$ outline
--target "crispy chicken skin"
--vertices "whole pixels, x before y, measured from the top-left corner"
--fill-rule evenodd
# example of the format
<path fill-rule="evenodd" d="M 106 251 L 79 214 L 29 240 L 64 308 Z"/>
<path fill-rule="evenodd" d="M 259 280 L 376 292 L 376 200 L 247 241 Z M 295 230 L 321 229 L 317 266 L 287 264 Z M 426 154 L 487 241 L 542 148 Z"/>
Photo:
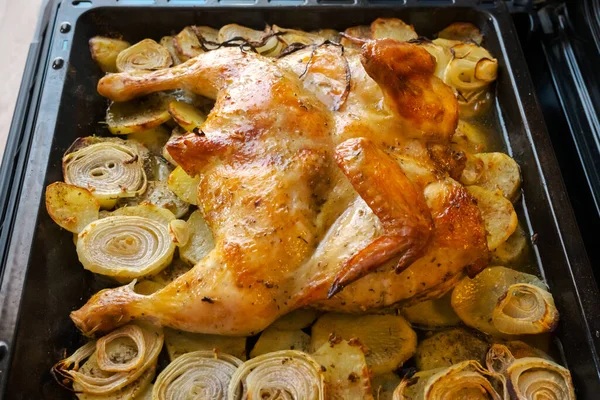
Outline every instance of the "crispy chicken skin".
<path fill-rule="evenodd" d="M 217 100 L 200 134 L 187 134 L 169 146 L 168 151 L 189 174 L 199 176 L 198 204 L 214 234 L 216 247 L 191 270 L 151 296 L 138 295 L 128 286 L 100 291 L 70 317 L 85 334 L 103 333 L 136 318 L 147 318 L 162 325 L 193 332 L 236 335 L 256 334 L 286 312 L 305 305 L 347 312 L 358 312 L 440 295 L 467 272 L 476 273 L 488 261 L 485 233 L 478 209 L 465 190 L 430 158 L 426 142 L 447 143 L 457 123 L 456 100 L 449 89 L 433 75 L 432 60 L 426 51 L 413 44 L 382 40 L 367 43 L 360 53 L 329 46 L 308 49 L 275 61 L 233 47 L 204 53 L 176 67 L 143 75 L 114 74 L 104 77 L 98 85 L 99 93 L 113 100 L 123 101 L 156 91 L 184 88 Z M 406 71 L 402 60 L 411 63 L 410 71 Z"/>

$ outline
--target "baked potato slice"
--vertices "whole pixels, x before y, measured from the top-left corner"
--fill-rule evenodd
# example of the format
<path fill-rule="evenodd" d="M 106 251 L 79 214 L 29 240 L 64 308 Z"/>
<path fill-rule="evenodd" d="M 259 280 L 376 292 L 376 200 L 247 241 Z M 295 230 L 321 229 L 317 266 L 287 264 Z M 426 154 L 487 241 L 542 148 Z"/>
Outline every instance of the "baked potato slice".
<path fill-rule="evenodd" d="M 308 352 L 310 341 L 310 336 L 301 330 L 282 330 L 270 327 L 263 331 L 250 353 L 251 358 L 272 352 L 283 350 L 300 350 L 298 351 Z"/>
<path fill-rule="evenodd" d="M 408 24 L 397 18 L 377 18 L 371 25 L 371 38 L 376 39 L 391 38 L 400 41 L 409 41 L 417 38 L 418 36 L 413 26 Z"/>
<path fill-rule="evenodd" d="M 402 316 L 388 315 L 355 315 L 332 313 L 328 313 L 318 319 L 312 328 L 311 349 L 315 351 L 328 342 L 334 344 L 340 340 L 357 340 L 367 349 L 366 358 L 367 363 L 375 376 L 395 370 L 413 355 L 416 349 L 417 338 L 409 323 Z"/>
<path fill-rule="evenodd" d="M 187 222 L 190 235 L 188 242 L 183 246 L 179 248 L 179 252 L 181 259 L 191 265 L 195 265 L 207 255 L 215 246 L 213 234 L 203 217 L 201 211 L 197 210 L 190 215 Z"/>
<path fill-rule="evenodd" d="M 466 166 L 460 179 L 463 184 L 468 185 L 476 185 L 492 191 L 500 190 L 507 199 L 514 201 L 517 197 L 521 182 L 519 166 L 514 159 L 504 153 L 498 152 L 493 152 L 489 153 L 482 153 L 470 155 Z"/>
<path fill-rule="evenodd" d="M 173 45 L 177 53 L 178 58 L 183 62 L 184 62 L 204 52 L 202 48 L 201 44 L 197 36 L 192 27 L 186 27 L 174 37 Z"/>
<path fill-rule="evenodd" d="M 79 233 L 90 223 L 98 219 L 100 206 L 99 202 L 90 191 L 84 188 L 62 182 L 54 182 L 46 188 L 45 202 L 48 213 L 54 222 L 64 229 L 74 233 Z"/>
<path fill-rule="evenodd" d="M 477 205 L 481 213 L 487 234 L 487 242 L 489 250 L 493 250 L 497 248 L 509 238 L 513 234 L 517 227 L 518 223 L 517 215 L 511 202 L 504 197 L 500 191 L 493 192 L 478 186 L 468 186 L 467 189 L 471 196 L 477 201 Z"/>
<path fill-rule="evenodd" d="M 141 99 L 124 102 L 115 102 L 111 103 L 107 110 L 106 117 L 106 122 L 111 133 L 119 135 L 145 131 L 159 126 L 172 119 L 167 109 L 172 97 L 161 93 L 155 93 Z"/>
<path fill-rule="evenodd" d="M 89 46 L 92 58 L 96 62 L 103 72 L 108 73 L 112 73 L 117 72 L 116 60 L 120 52 L 131 46 L 129 42 L 120 39 L 116 39 L 100 36 L 94 36 L 89 41 Z"/>
<path fill-rule="evenodd" d="M 200 178 L 198 177 L 191 177 L 179 166 L 169 175 L 168 182 L 168 188 L 178 196 L 181 200 L 193 205 L 197 205 L 197 189 Z"/>
<path fill-rule="evenodd" d="M 200 127 L 206 120 L 207 116 L 191 104 L 181 101 L 174 101 L 169 104 L 168 111 L 172 118 L 187 132 L 191 132 Z"/>

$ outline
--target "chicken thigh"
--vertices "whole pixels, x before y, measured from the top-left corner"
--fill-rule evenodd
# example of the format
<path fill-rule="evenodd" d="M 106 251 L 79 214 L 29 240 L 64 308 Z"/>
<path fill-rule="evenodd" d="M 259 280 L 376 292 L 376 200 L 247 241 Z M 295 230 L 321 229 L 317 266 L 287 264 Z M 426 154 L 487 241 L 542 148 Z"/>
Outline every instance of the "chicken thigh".
<path fill-rule="evenodd" d="M 176 67 L 142 75 L 112 74 L 99 81 L 99 93 L 115 101 L 123 101 L 158 91 L 183 88 L 217 100 L 201 131 L 183 136 L 167 149 L 188 174 L 200 177 L 197 202 L 215 236 L 215 248 L 192 269 L 155 294 L 139 295 L 129 286 L 100 291 L 70 317 L 85 334 L 106 332 L 133 319 L 146 318 L 162 325 L 193 332 L 234 335 L 256 334 L 282 315 L 304 305 L 349 312 L 358 312 L 442 294 L 465 273 L 476 273 L 487 261 L 485 232 L 478 209 L 466 191 L 430 155 L 429 144 L 446 145 L 457 124 L 457 102 L 452 91 L 433 75 L 436 61 L 417 45 L 389 40 L 367 42 L 361 52 L 344 51 L 334 46 L 324 46 L 275 61 L 237 48 L 224 48 L 204 53 Z"/>

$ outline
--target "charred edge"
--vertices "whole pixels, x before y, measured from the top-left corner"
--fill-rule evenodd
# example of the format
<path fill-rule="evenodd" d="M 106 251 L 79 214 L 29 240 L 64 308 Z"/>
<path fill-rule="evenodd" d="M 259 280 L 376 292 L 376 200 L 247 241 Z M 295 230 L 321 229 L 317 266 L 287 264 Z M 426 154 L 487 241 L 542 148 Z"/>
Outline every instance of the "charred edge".
<path fill-rule="evenodd" d="M 214 300 L 211 298 L 206 296 L 201 299 L 202 302 L 206 302 L 210 304 L 214 304 Z"/>
<path fill-rule="evenodd" d="M 364 39 L 349 35 L 344 32 L 340 32 L 340 36 L 341 36 L 356 44 L 363 45 L 370 41 L 370 39 Z"/>
<path fill-rule="evenodd" d="M 283 49 L 279 56 L 277 58 L 279 59 L 294 53 L 300 50 L 307 48 L 310 45 L 298 43 L 292 43 Z"/>
<path fill-rule="evenodd" d="M 425 44 L 434 43 L 429 38 L 421 36 L 420 36 L 415 39 L 412 39 L 407 42 L 407 43 L 416 44 Z"/>
<path fill-rule="evenodd" d="M 239 36 L 232 38 L 220 43 L 207 40 L 202 37 L 198 37 L 201 46 L 204 51 L 210 51 L 218 49 L 222 47 L 239 47 L 243 50 L 245 48 L 249 48 L 256 53 L 256 48 L 264 47 L 271 38 L 281 36 L 286 32 L 272 32 L 263 37 L 261 41 L 251 41 L 243 37 Z M 207 47 L 206 45 L 213 46 L 212 48 Z"/>

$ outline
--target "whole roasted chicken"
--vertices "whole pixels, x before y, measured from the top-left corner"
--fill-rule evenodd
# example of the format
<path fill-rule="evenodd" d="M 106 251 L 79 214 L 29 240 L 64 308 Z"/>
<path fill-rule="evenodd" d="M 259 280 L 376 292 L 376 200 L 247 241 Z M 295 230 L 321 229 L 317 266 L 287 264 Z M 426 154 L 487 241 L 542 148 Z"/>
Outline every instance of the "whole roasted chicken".
<path fill-rule="evenodd" d="M 154 92 L 182 88 L 216 100 L 214 108 L 199 131 L 185 135 L 167 147 L 170 154 L 189 175 L 199 176 L 198 204 L 215 237 L 215 248 L 195 267 L 153 295 L 139 295 L 129 286 L 100 291 L 70 317 L 85 334 L 108 331 L 133 319 L 147 318 L 165 326 L 193 332 L 247 336 L 262 330 L 280 316 L 302 306 L 356 313 L 440 296 L 466 274 L 476 274 L 487 262 L 486 234 L 478 208 L 465 189 L 455 179 L 465 161 L 448 146 L 458 123 L 458 105 L 454 92 L 434 75 L 436 60 L 420 45 L 388 39 L 366 41 L 359 50 L 328 44 L 309 47 L 275 60 L 235 47 L 208 51 L 176 67 L 145 74 L 114 73 L 103 78 L 97 87 L 101 95 L 116 101 L 125 101 Z"/>

